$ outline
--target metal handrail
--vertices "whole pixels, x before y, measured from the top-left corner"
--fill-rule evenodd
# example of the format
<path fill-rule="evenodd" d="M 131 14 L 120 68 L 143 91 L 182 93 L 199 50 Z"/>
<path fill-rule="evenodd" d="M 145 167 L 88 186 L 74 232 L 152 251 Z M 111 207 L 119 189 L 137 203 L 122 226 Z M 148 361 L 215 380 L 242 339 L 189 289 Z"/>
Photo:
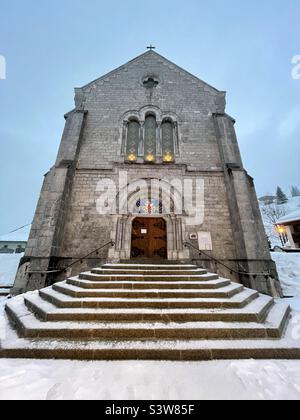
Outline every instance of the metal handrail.
<path fill-rule="evenodd" d="M 96 253 L 97 254 L 103 249 L 109 246 L 110 244 L 113 248 L 115 246 L 115 242 L 113 241 L 111 241 L 109 242 L 97 249 L 96 249 L 85 256 L 75 261 L 71 264 L 64 268 L 59 270 L 43 271 L 30 271 L 26 274 L 51 274 L 58 273 L 67 272 L 68 269 L 72 267 L 79 262 L 83 263 L 82 262 L 92 255 Z"/>
<path fill-rule="evenodd" d="M 203 251 L 198 248 L 197 248 L 192 244 L 188 242 L 184 242 L 183 246 L 188 247 L 188 246 L 199 252 L 200 257 L 202 254 L 204 255 L 211 260 L 220 265 L 224 267 L 228 270 L 229 270 L 231 274 L 234 273 L 238 275 L 252 276 L 254 277 L 261 276 L 268 277 L 272 274 L 270 272 L 260 273 L 249 273 L 245 270 L 246 271 L 238 271 L 228 266 L 221 261 Z"/>

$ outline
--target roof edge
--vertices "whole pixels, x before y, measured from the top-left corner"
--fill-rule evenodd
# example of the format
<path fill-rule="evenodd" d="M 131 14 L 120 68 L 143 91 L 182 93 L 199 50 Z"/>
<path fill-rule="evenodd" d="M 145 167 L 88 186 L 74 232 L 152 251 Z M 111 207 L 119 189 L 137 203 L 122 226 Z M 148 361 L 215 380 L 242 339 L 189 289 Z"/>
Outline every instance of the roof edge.
<path fill-rule="evenodd" d="M 121 70 L 125 67 L 134 62 L 140 59 L 145 56 L 151 55 L 155 55 L 169 63 L 170 65 L 174 66 L 182 72 L 186 74 L 190 77 L 199 82 L 206 85 L 209 88 L 213 90 L 218 93 L 226 95 L 226 91 L 219 90 L 213 86 L 179 66 L 162 55 L 156 52 L 151 50 L 144 53 L 138 56 L 122 65 L 98 78 L 81 87 L 75 89 L 79 89 L 83 90 L 100 81 L 106 78 L 111 76 L 115 73 Z"/>

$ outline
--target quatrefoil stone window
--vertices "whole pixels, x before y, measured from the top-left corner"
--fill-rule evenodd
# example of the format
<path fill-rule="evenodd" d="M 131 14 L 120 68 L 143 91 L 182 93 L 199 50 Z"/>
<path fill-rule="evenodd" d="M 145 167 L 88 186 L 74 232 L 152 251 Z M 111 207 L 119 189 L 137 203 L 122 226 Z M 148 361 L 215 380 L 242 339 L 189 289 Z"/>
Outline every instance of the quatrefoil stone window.
<path fill-rule="evenodd" d="M 152 89 L 158 86 L 159 82 L 157 78 L 152 76 L 147 76 L 143 81 L 143 83 L 144 87 L 148 89 Z"/>

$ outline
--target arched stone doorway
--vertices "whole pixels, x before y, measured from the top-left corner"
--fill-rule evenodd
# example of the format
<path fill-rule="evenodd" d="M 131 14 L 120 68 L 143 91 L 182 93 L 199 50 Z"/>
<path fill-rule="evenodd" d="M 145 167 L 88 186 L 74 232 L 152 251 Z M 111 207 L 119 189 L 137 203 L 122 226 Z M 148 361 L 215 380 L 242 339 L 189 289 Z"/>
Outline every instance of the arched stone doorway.
<path fill-rule="evenodd" d="M 167 182 L 160 179 L 145 179 L 134 180 L 128 183 L 117 195 L 115 199 L 115 207 L 118 209 L 117 214 L 112 214 L 113 224 L 111 235 L 111 239 L 115 242 L 115 247 L 111 248 L 108 254 L 108 260 L 112 262 L 127 261 L 132 259 L 132 248 L 133 224 L 136 219 L 151 219 L 162 220 L 166 226 L 165 230 L 165 234 L 167 238 L 165 246 L 167 250 L 166 259 L 173 261 L 184 261 L 190 259 L 190 250 L 182 245 L 187 238 L 185 216 L 184 212 L 180 211 L 174 212 L 175 207 L 180 209 L 180 204 L 183 201 L 182 192 Z M 156 245 L 153 250 L 156 251 Z"/>
<path fill-rule="evenodd" d="M 114 262 L 118 262 L 124 260 L 129 261 L 131 258 L 133 224 L 134 220 L 141 216 L 135 215 L 125 215 L 123 216 L 115 216 L 114 221 L 114 226 L 111 234 L 111 238 L 115 243 L 115 247 L 110 249 L 108 257 L 109 261 Z M 167 259 L 171 261 L 182 261 L 190 259 L 190 253 L 189 249 L 183 247 L 184 238 L 186 238 L 185 225 L 183 218 L 175 215 L 163 215 L 156 218 L 162 219 L 166 222 L 167 245 Z M 154 216 L 142 216 L 141 218 L 146 219 Z"/>
<path fill-rule="evenodd" d="M 131 247 L 131 259 L 168 259 L 168 247 L 167 224 L 163 218 L 155 217 L 138 217 L 133 220 L 132 224 Z"/>

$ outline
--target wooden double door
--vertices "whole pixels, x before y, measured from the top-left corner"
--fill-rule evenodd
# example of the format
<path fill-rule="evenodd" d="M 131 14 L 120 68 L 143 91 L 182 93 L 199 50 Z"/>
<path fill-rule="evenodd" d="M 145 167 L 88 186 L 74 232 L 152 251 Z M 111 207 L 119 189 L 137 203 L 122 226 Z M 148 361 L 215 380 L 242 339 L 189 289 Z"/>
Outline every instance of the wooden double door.
<path fill-rule="evenodd" d="M 150 258 L 151 259 L 167 259 L 167 225 L 165 220 L 161 218 L 137 218 L 133 221 L 132 232 L 131 258 L 136 259 Z"/>

